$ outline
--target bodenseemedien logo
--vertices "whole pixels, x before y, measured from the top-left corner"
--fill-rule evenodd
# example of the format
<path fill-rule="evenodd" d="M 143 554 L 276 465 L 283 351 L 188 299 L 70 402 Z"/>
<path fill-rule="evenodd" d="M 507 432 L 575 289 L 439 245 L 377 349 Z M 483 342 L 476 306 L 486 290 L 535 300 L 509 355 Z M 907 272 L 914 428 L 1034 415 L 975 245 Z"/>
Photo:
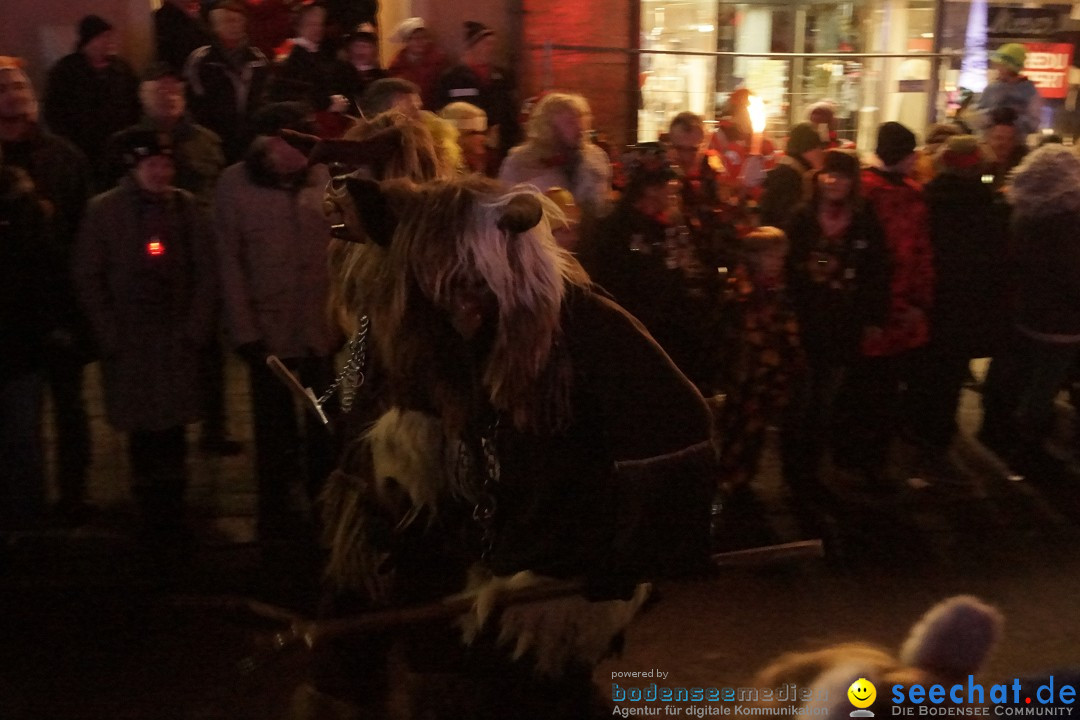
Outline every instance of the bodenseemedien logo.
<path fill-rule="evenodd" d="M 850 717 L 859 718 L 874 717 L 874 713 L 868 709 L 874 702 L 877 696 L 876 689 L 873 683 L 864 678 L 860 678 L 849 686 L 847 693 L 849 701 L 856 709 L 850 712 Z"/>

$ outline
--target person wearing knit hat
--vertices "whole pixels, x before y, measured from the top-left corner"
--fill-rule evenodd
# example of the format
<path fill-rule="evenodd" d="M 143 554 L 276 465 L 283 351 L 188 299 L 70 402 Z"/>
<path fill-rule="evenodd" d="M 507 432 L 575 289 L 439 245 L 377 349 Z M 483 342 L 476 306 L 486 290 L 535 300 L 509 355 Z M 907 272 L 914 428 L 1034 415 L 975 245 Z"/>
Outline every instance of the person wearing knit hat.
<path fill-rule="evenodd" d="M 42 107 L 46 123 L 53 132 L 73 142 L 89 159 L 95 176 L 94 189 L 99 192 L 109 188 L 108 164 L 103 154 L 108 138 L 114 133 L 133 124 L 139 119 L 138 78 L 128 63 L 117 56 L 116 33 L 111 24 L 97 15 L 88 15 L 79 22 L 77 50 L 62 58 L 49 70 Z"/>
<path fill-rule="evenodd" d="M 172 569 L 193 550 L 184 518 L 184 495 L 188 479 L 186 425 L 203 420 L 203 385 L 199 362 L 200 350 L 217 330 L 216 304 L 218 281 L 214 260 L 213 235 L 194 196 L 173 186 L 174 168 L 170 145 L 153 131 L 129 133 L 125 154 L 130 170 L 117 187 L 96 197 L 86 208 L 71 264 L 76 296 L 84 308 L 101 354 L 101 379 L 108 423 L 127 435 L 133 494 L 141 513 L 140 543 L 149 560 Z"/>
<path fill-rule="evenodd" d="M 990 59 L 996 71 L 995 77 L 985 88 L 976 105 L 979 116 L 979 125 L 984 128 L 988 126 L 989 114 L 998 108 L 1009 107 L 1016 111 L 1018 117 L 1017 128 L 1022 137 L 1037 131 L 1041 124 L 1041 113 L 1042 101 L 1037 89 L 1032 81 L 1022 74 L 1026 60 L 1026 47 L 1019 43 L 1008 43 L 1001 46 L 991 54 Z"/>
<path fill-rule="evenodd" d="M 812 190 L 812 175 L 823 164 L 824 144 L 816 128 L 809 121 L 796 125 L 791 131 L 786 147 L 785 155 L 781 156 L 774 167 L 767 172 L 759 205 L 762 224 L 777 227 L 784 227 L 795 207 L 800 203 L 809 200 Z"/>
<path fill-rule="evenodd" d="M 359 115 L 359 99 L 370 85 L 376 81 L 390 76 L 388 71 L 381 67 L 379 57 L 379 39 L 376 28 L 369 22 L 358 26 L 346 36 L 343 50 L 345 58 L 334 61 L 331 75 L 330 86 L 345 97 L 349 103 L 348 114 Z"/>
<path fill-rule="evenodd" d="M 916 137 L 908 128 L 897 122 L 886 122 L 879 126 L 875 151 L 885 168 L 899 171 L 899 166 L 914 155 L 917 144 Z M 905 175 L 908 170 L 904 170 Z"/>
<path fill-rule="evenodd" d="M 495 64 L 494 57 L 496 46 L 494 30 L 480 22 L 470 20 L 464 23 L 464 48 L 460 64 L 447 70 L 439 80 L 433 109 L 439 109 L 452 102 L 465 101 L 483 109 L 498 139 L 492 163 L 501 163 L 511 148 L 520 142 L 521 130 L 518 120 L 519 108 L 512 74 Z"/>
<path fill-rule="evenodd" d="M 806 365 L 781 429 L 782 475 L 796 500 L 800 523 L 809 528 L 818 526 L 823 487 L 820 482 L 821 465 L 833 427 L 841 423 L 840 407 L 836 402 L 840 381 L 856 360 L 861 339 L 879 333 L 888 313 L 889 291 L 888 253 L 879 221 L 859 195 L 860 165 L 855 153 L 836 149 L 825 150 L 821 168 L 814 176 L 814 190 L 810 201 L 796 208 L 786 228 L 790 245 L 787 267 L 787 284 L 799 313 L 800 339 L 806 354 Z M 837 427 L 836 439 L 851 429 Z"/>
<path fill-rule="evenodd" d="M 891 296 L 889 316 L 879 332 L 863 338 L 858 359 L 852 366 L 841 391 L 850 402 L 852 427 L 843 433 L 844 446 L 837 451 L 848 467 L 857 471 L 871 487 L 886 481 L 884 470 L 889 447 L 897 430 L 895 417 L 910 419 L 917 415 L 917 403 L 925 393 L 924 377 L 906 375 L 930 337 L 928 315 L 933 303 L 933 270 L 927 206 L 920 187 L 910 176 L 915 166 L 917 141 L 914 134 L 900 123 L 886 122 L 878 129 L 876 151 L 884 167 L 864 168 L 860 181 L 860 192 L 877 216 L 884 231 L 893 272 L 888 285 Z M 919 427 L 904 427 L 904 433 L 918 437 Z"/>
<path fill-rule="evenodd" d="M 423 19 L 419 17 L 413 17 L 405 20 L 397 27 L 391 38 L 395 42 L 405 43 L 403 47 L 395 56 L 388 69 L 390 76 L 401 78 L 418 85 L 424 106 L 430 108 L 438 108 L 437 88 L 441 75 L 449 68 L 449 61 L 446 55 L 434 41 Z"/>

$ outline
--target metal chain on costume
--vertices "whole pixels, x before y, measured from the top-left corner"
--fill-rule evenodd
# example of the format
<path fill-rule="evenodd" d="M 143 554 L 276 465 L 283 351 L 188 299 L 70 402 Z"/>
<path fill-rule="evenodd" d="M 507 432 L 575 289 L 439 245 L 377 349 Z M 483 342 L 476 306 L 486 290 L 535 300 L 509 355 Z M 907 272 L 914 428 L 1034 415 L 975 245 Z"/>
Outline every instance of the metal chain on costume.
<path fill-rule="evenodd" d="M 365 382 L 364 368 L 366 364 L 367 341 L 370 325 L 369 317 L 365 315 L 360 318 L 360 324 L 357 332 L 349 342 L 349 358 L 344 367 L 327 390 L 316 402 L 321 408 L 333 395 L 340 388 L 341 393 L 340 404 L 342 411 L 349 412 L 352 406 L 357 391 Z"/>
<path fill-rule="evenodd" d="M 480 438 L 480 449 L 483 455 L 484 469 L 484 476 L 476 494 L 477 498 L 471 518 L 479 525 L 482 533 L 481 542 L 481 560 L 487 560 L 495 544 L 495 521 L 497 512 L 496 487 L 500 483 L 501 468 L 495 444 L 495 439 L 499 423 L 497 418 Z M 457 469 L 459 480 L 472 480 L 473 464 L 469 447 L 463 440 L 459 445 Z"/>

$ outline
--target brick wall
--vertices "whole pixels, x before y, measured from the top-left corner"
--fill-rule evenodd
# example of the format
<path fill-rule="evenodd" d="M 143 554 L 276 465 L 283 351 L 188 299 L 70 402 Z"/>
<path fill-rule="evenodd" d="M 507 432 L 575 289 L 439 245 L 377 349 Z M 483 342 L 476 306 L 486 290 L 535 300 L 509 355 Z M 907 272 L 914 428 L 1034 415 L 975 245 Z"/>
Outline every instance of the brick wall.
<path fill-rule="evenodd" d="M 560 89 L 580 93 L 588 99 L 594 114 L 594 127 L 604 131 L 617 145 L 630 142 L 631 120 L 636 109 L 636 96 L 632 96 L 630 80 L 634 65 L 627 53 L 580 53 L 554 50 L 549 54 L 543 50 L 544 43 L 621 48 L 629 47 L 637 25 L 634 7 L 638 0 L 522 0 L 523 12 L 522 25 L 523 41 L 520 53 L 519 80 L 523 98 L 545 89 Z"/>

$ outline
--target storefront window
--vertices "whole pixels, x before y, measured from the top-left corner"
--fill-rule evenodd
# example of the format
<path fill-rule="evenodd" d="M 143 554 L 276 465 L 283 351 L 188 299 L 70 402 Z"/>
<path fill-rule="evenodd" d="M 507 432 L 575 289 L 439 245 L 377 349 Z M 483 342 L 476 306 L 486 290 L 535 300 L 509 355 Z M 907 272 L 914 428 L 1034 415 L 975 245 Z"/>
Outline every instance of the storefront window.
<path fill-rule="evenodd" d="M 643 109 L 639 117 L 639 139 L 654 139 L 674 113 L 689 109 L 713 120 L 729 93 L 743 85 L 765 99 L 772 132 L 779 133 L 805 119 L 808 106 L 826 99 L 836 106 L 841 136 L 859 141 L 860 148 L 872 145 L 876 125 L 886 120 L 900 120 L 920 134 L 925 129 L 932 95 L 932 59 L 935 0 L 852 0 L 845 2 L 789 2 L 731 3 L 708 0 L 673 3 L 660 0 L 642 0 L 642 75 Z M 695 75 L 686 75 L 683 87 L 666 79 L 674 66 L 688 67 L 699 58 L 650 53 L 690 46 L 732 54 L 700 58 Z M 705 80 L 712 93 L 707 104 L 691 83 Z M 899 57 L 867 58 L 866 53 L 888 53 Z M 663 75 L 657 72 L 660 67 L 668 68 Z"/>

